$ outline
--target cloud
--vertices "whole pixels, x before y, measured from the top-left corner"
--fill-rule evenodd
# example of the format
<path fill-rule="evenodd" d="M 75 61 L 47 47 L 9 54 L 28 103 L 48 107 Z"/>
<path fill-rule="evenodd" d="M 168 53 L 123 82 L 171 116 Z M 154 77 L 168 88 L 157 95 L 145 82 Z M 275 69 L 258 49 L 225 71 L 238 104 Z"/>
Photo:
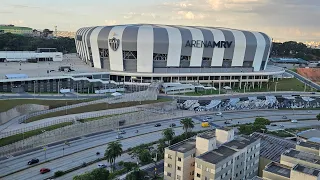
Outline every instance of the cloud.
<path fill-rule="evenodd" d="M 154 13 L 143 13 L 145 12 L 139 13 L 134 12 L 130 12 L 124 15 L 123 16 L 124 19 L 133 19 L 140 18 L 144 17 L 151 18 L 155 19 L 159 17 L 159 15 L 157 15 Z"/>
<path fill-rule="evenodd" d="M 105 19 L 104 24 L 109 26 L 110 25 L 114 25 L 118 22 L 115 20 L 106 20 Z"/>
<path fill-rule="evenodd" d="M 19 26 L 19 25 L 23 25 L 24 24 L 24 20 L 15 20 L 11 21 L 11 24 Z"/>

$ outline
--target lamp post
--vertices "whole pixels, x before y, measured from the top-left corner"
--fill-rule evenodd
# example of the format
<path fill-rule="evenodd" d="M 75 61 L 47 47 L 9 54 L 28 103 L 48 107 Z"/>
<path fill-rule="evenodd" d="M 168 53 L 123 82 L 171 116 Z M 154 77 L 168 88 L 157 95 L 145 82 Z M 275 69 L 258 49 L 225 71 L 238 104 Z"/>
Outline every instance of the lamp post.
<path fill-rule="evenodd" d="M 277 86 L 278 82 L 276 82 L 275 85 L 275 93 L 277 90 Z"/>

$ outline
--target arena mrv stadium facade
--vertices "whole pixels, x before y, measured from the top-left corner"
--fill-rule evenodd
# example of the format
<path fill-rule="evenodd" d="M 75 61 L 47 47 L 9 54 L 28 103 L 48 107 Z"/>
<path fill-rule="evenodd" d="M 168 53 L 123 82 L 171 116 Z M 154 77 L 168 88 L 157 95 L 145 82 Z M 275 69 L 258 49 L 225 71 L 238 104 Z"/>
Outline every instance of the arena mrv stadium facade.
<path fill-rule="evenodd" d="M 110 73 L 110 79 L 117 81 L 149 83 L 153 81 L 174 82 L 195 82 L 229 83 L 233 83 L 241 85 L 242 82 L 266 82 L 271 76 L 283 73 L 283 70 L 268 70 L 267 63 L 272 43 L 271 38 L 264 33 L 221 28 L 161 25 L 137 24 L 135 25 L 125 25 L 107 26 L 87 27 L 79 29 L 76 33 L 75 41 L 78 55 L 84 61 L 96 68 L 103 69 Z"/>

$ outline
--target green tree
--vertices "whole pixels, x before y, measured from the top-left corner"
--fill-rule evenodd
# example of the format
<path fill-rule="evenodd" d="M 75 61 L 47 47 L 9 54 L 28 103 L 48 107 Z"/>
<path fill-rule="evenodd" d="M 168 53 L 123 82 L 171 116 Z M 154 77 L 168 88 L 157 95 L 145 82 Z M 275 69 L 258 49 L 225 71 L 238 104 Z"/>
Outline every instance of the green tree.
<path fill-rule="evenodd" d="M 165 149 L 167 146 L 167 144 L 166 144 L 164 139 L 160 139 L 158 144 L 157 147 L 158 156 L 161 160 L 164 156 L 164 153 Z"/>
<path fill-rule="evenodd" d="M 319 122 L 320 119 L 320 115 L 319 113 L 316 117 Z"/>
<path fill-rule="evenodd" d="M 259 117 L 257 117 L 254 122 L 254 125 L 259 125 L 257 124 L 262 125 L 270 125 L 271 123 L 271 121 L 265 118 Z"/>
<path fill-rule="evenodd" d="M 143 180 L 147 179 L 144 177 L 148 174 L 147 173 L 139 169 L 136 170 L 132 172 L 126 176 L 126 180 Z"/>
<path fill-rule="evenodd" d="M 191 118 L 184 118 L 183 120 L 182 118 L 180 122 L 183 126 L 184 131 L 185 129 L 185 134 L 187 134 L 189 129 L 195 128 L 194 127 L 194 123 Z"/>
<path fill-rule="evenodd" d="M 123 167 L 123 170 L 124 168 L 126 172 L 128 172 L 138 167 L 138 165 L 136 163 L 132 162 L 128 162 L 120 161 L 118 164 Z"/>
<path fill-rule="evenodd" d="M 97 168 L 90 172 L 87 172 L 81 175 L 78 175 L 73 178 L 73 180 L 108 180 L 110 174 L 108 170 L 101 168 Z"/>
<path fill-rule="evenodd" d="M 166 128 L 168 129 L 164 129 L 162 133 L 163 136 L 166 141 L 168 141 L 168 145 L 170 145 L 170 143 L 174 137 L 175 133 L 173 128 Z"/>
<path fill-rule="evenodd" d="M 123 152 L 122 148 L 122 144 L 118 142 L 120 141 L 115 141 L 113 142 L 108 143 L 108 146 L 106 150 L 105 149 L 105 153 L 104 155 L 107 159 L 107 160 L 111 165 L 113 170 L 115 165 L 115 159 L 120 156 L 121 156 L 122 152 Z"/>

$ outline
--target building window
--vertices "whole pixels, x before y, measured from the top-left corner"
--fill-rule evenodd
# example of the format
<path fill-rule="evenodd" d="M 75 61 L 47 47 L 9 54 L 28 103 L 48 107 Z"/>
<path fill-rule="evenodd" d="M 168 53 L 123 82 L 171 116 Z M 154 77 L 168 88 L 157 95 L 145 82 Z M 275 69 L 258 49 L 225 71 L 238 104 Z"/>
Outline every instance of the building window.
<path fill-rule="evenodd" d="M 211 171 L 210 170 L 207 166 L 206 171 L 207 172 Z"/>
<path fill-rule="evenodd" d="M 173 166 L 170 164 L 168 164 L 168 167 L 171 168 Z"/>
<path fill-rule="evenodd" d="M 195 166 L 195 162 L 194 162 L 190 164 L 192 165 L 190 166 L 194 167 Z"/>
<path fill-rule="evenodd" d="M 200 178 L 202 176 L 198 173 L 197 172 L 197 177 Z"/>
<path fill-rule="evenodd" d="M 179 166 L 177 166 L 177 170 L 181 171 L 181 167 Z"/>
<path fill-rule="evenodd" d="M 171 177 L 171 173 L 169 172 L 167 172 L 167 176 Z"/>
<path fill-rule="evenodd" d="M 179 157 L 178 156 L 178 161 L 181 162 L 181 158 Z"/>
<path fill-rule="evenodd" d="M 191 156 L 191 157 L 195 157 L 196 156 L 194 152 Z"/>
<path fill-rule="evenodd" d="M 180 180 L 181 180 L 181 176 L 179 175 L 177 175 L 177 179 Z"/>
<path fill-rule="evenodd" d="M 194 175 L 194 171 L 193 172 L 192 170 L 191 175 Z"/>
<path fill-rule="evenodd" d="M 197 168 L 201 169 L 201 164 L 197 164 Z"/>
<path fill-rule="evenodd" d="M 172 155 L 168 154 L 168 159 L 172 159 Z"/>
<path fill-rule="evenodd" d="M 238 172 L 241 174 L 242 174 L 242 171 Z"/>
<path fill-rule="evenodd" d="M 237 172 L 235 176 L 238 177 L 238 173 Z"/>
<path fill-rule="evenodd" d="M 206 180 L 209 180 L 209 178 L 207 177 L 203 178 Z"/>

